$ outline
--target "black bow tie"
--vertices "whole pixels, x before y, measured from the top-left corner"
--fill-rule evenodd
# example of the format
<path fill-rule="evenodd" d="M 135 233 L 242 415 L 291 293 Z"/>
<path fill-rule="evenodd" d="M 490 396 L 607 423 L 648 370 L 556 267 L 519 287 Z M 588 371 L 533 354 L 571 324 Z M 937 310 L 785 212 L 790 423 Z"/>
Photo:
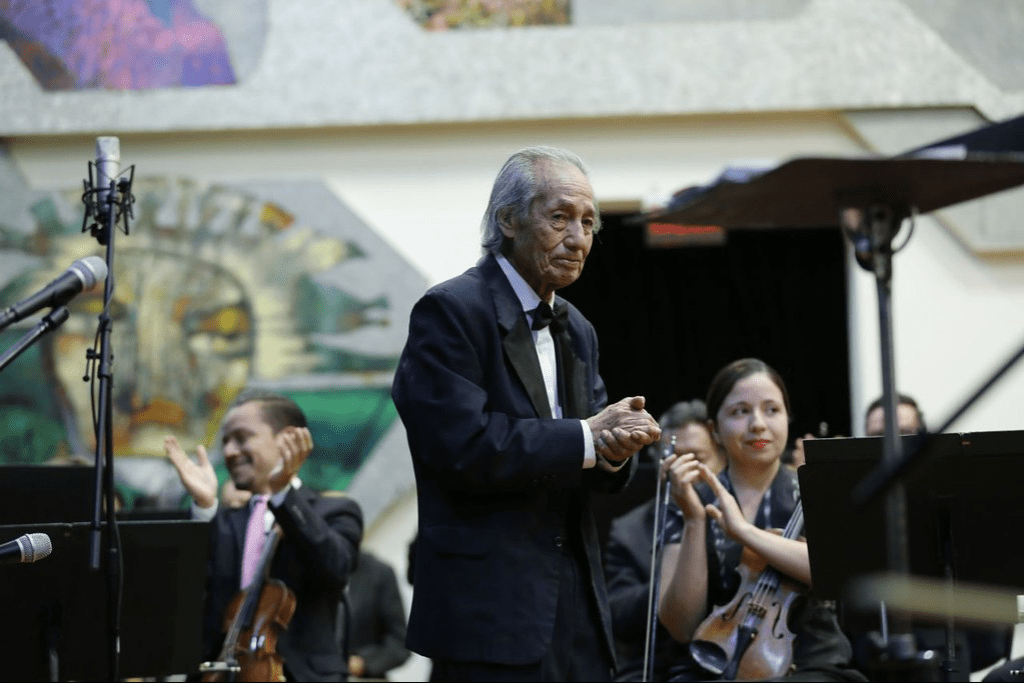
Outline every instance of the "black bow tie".
<path fill-rule="evenodd" d="M 541 302 L 534 311 L 534 316 L 532 326 L 532 330 L 539 330 L 551 325 L 554 333 L 560 333 L 567 330 L 568 322 L 568 309 L 564 304 L 558 305 L 554 311 L 547 302 Z"/>

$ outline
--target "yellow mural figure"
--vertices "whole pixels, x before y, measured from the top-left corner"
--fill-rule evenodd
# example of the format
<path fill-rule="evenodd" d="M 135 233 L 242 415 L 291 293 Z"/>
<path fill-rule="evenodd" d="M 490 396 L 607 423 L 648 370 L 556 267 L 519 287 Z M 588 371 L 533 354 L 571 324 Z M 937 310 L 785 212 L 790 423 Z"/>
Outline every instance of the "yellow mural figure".
<path fill-rule="evenodd" d="M 364 259 L 365 249 L 348 239 L 305 224 L 281 204 L 235 187 L 198 185 L 185 179 L 136 179 L 134 215 L 128 235 L 115 234 L 113 296 L 108 311 L 111 318 L 113 446 L 122 483 L 155 506 L 173 504 L 181 494 L 166 469 L 162 439 L 172 433 L 188 451 L 198 443 L 213 444 L 225 408 L 240 390 L 254 382 L 284 383 L 304 395 L 314 409 L 318 402 L 335 415 L 336 446 L 363 432 L 362 459 L 394 409 L 371 393 L 361 397 L 338 388 L 374 389 L 352 381 L 353 373 L 387 372 L 396 364 L 398 344 L 345 344 L 377 331 L 393 333 L 387 295 L 365 298 L 341 285 L 338 273 L 348 261 Z M 39 343 L 38 362 L 46 376 L 55 421 L 62 424 L 67 437 L 46 456 L 94 454 L 93 385 L 82 380 L 88 349 L 96 349 L 97 316 L 103 311 L 104 293 L 99 289 L 72 299 L 69 320 Z M 54 279 L 68 263 L 88 255 L 105 255 L 105 248 L 79 230 L 80 214 L 74 216 L 80 192 L 70 191 L 35 205 L 36 235 L 22 236 L 19 252 L 36 255 L 37 264 L 0 291 L 5 306 Z M 24 375 L 37 368 L 25 367 L 13 375 L 0 375 L 0 396 L 8 403 L 26 405 Z M 323 462 L 324 487 L 339 488 L 338 469 L 356 470 L 359 464 L 350 453 L 347 463 Z M 365 407 L 346 417 L 348 400 Z M 15 332 L 20 333 L 33 321 L 24 321 Z M 42 460 L 39 453 L 21 460 Z M 390 278 L 386 268 L 378 276 Z"/>

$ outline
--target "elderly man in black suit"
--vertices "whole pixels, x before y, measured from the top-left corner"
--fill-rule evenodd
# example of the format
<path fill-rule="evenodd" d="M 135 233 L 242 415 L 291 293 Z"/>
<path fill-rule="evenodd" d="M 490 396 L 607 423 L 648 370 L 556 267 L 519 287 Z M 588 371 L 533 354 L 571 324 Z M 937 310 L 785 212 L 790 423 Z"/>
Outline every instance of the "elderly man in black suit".
<path fill-rule="evenodd" d="M 609 405 L 599 371 L 595 329 L 576 308 L 554 293 L 578 279 L 601 221 L 584 163 L 573 153 L 545 146 L 520 150 L 507 161 L 495 181 L 483 226 L 483 258 L 464 274 L 430 289 L 412 310 L 408 341 L 397 369 L 392 394 L 407 431 L 417 482 L 419 521 L 414 594 L 407 641 L 410 648 L 434 660 L 434 680 L 543 681 L 608 680 L 615 665 L 599 545 L 590 508 L 590 492 L 620 490 L 632 474 L 635 452 L 658 439 L 661 432 L 638 395 Z"/>

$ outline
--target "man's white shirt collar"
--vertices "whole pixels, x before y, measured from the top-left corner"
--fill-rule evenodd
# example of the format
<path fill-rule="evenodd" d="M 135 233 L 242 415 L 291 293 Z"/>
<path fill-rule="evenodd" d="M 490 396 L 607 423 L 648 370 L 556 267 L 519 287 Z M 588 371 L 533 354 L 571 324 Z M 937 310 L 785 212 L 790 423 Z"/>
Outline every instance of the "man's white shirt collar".
<path fill-rule="evenodd" d="M 511 285 L 524 310 L 532 313 L 537 307 L 542 300 L 539 296 L 509 261 L 502 255 L 496 255 L 496 259 L 503 272 Z M 553 307 L 554 299 L 553 294 L 550 303 Z"/>

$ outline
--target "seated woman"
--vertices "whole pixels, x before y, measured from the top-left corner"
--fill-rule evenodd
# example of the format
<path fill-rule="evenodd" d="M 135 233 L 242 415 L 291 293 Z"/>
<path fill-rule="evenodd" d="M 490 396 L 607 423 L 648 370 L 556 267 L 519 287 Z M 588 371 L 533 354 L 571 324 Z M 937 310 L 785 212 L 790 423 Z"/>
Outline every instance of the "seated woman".
<path fill-rule="evenodd" d="M 868 680 L 851 666 L 852 648 L 839 626 L 833 610 L 808 595 L 811 577 L 806 543 L 799 538 L 802 517 L 796 471 L 780 464 L 787 443 L 790 407 L 786 387 L 777 372 L 759 359 L 740 359 L 721 369 L 710 383 L 706 404 L 713 436 L 726 455 L 727 468 L 717 475 L 690 454 L 672 455 L 662 468 L 671 479 L 675 506 L 670 506 L 662 564 L 659 619 L 677 641 L 690 644 L 681 660 L 672 665 L 670 680 L 781 678 L 788 680 L 859 681 Z M 751 633 L 748 647 L 736 646 L 743 632 Z M 785 634 L 783 638 L 761 637 L 760 626 L 776 635 Z M 730 603 L 738 596 L 748 596 L 735 610 Z M 769 530 L 785 528 L 794 522 L 783 536 Z M 776 576 L 777 589 L 766 581 Z M 753 600 L 768 608 L 760 612 Z"/>

